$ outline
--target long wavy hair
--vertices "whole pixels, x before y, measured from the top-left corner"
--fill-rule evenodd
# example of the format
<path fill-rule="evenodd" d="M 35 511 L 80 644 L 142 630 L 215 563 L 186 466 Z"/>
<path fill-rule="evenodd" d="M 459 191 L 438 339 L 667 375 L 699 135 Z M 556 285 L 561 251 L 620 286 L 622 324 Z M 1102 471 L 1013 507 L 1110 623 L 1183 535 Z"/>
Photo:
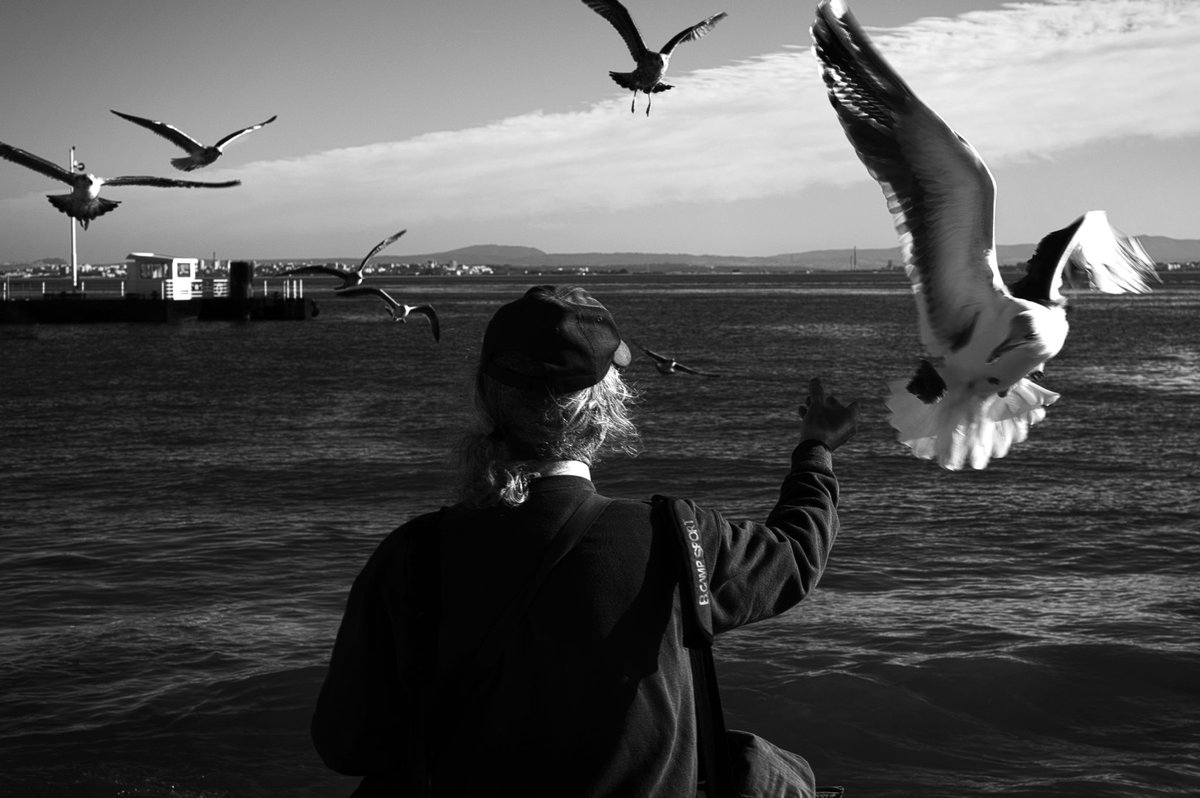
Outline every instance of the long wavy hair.
<path fill-rule="evenodd" d="M 637 455 L 641 437 L 631 419 L 631 405 L 637 399 L 634 390 L 624 382 L 618 369 L 611 366 L 604 380 L 578 392 L 556 395 L 547 391 L 525 390 L 507 386 L 478 371 L 475 383 L 476 428 L 463 437 L 458 452 L 460 482 L 456 499 L 466 507 L 518 506 L 527 499 L 529 483 L 540 474 L 534 469 L 539 461 L 575 460 L 593 466 L 607 450 Z"/>

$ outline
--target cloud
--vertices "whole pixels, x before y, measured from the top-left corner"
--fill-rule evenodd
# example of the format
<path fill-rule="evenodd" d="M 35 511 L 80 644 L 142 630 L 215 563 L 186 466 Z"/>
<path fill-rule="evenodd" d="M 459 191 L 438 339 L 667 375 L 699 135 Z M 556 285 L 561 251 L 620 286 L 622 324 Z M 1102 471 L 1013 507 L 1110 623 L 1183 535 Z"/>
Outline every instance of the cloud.
<path fill-rule="evenodd" d="M 863 175 L 829 108 L 805 34 L 803 46 L 728 66 L 673 77 L 677 89 L 657 95 L 650 117 L 628 111 L 627 99 L 605 101 L 583 112 L 526 115 L 467 130 L 435 133 L 404 141 L 326 152 L 293 161 L 259 163 L 241 170 L 248 194 L 273 191 L 301 215 L 317 198 L 380 215 L 385 205 L 404 205 L 413 225 L 424 219 L 466 219 L 576 211 L 622 210 L 690 200 L 735 200 L 785 194 L 813 184 L 858 181 Z M 1185 136 L 1200 130 L 1200 4 L 1127 0 L 1063 2 L 1024 3 L 958 17 L 925 19 L 894 31 L 872 31 L 878 46 L 916 91 L 994 164 L 1008 159 L 1039 157 L 1099 140 L 1139 136 Z"/>
<path fill-rule="evenodd" d="M 1095 0 L 1087 2 L 1062 1 L 1045 4 L 1019 3 L 1001 10 L 974 12 L 954 20 L 925 19 L 880 40 L 882 50 L 925 100 L 991 160 L 1063 150 L 1097 141 L 1134 136 L 1173 137 L 1200 133 L 1200 76 L 1193 67 L 1200 62 L 1200 3 L 1165 0 Z"/>
<path fill-rule="evenodd" d="M 251 163 L 206 177 L 242 179 L 234 208 L 223 198 L 188 198 L 232 239 L 247 241 L 286 231 L 299 237 L 346 235 L 348 218 L 373 234 L 401 223 L 411 228 L 510 219 L 551 224 L 566 215 L 645 211 L 673 203 L 730 202 L 793 195 L 813 186 L 859 184 L 866 177 L 828 106 L 806 30 L 797 30 L 794 48 L 718 68 L 668 75 L 676 89 L 656 95 L 650 117 L 644 116 L 644 95 L 631 115 L 628 94 L 576 112 L 527 114 L 468 129 L 432 133 L 405 140 L 321 152 L 299 158 Z M 1183 137 L 1200 132 L 1200 3 L 1181 0 L 1060 0 L 1046 3 L 1014 3 L 953 18 L 927 18 L 894 30 L 875 29 L 861 17 L 880 50 L 927 104 L 970 141 L 993 168 L 1005 162 L 1044 158 L 1094 142 L 1135 137 Z M 141 201 L 134 220 L 143 229 L 167 223 L 168 204 Z M 5 214 L 47 213 L 40 194 L 2 203 Z"/>

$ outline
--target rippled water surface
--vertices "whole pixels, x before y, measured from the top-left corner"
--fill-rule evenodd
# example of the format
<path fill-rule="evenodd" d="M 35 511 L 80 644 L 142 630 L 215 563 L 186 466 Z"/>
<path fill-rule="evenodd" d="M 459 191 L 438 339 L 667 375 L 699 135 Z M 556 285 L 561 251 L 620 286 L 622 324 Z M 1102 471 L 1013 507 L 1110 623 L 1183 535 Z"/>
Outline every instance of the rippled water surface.
<path fill-rule="evenodd" d="M 838 454 L 844 528 L 819 590 L 789 614 L 721 638 L 717 651 L 730 722 L 806 755 L 824 783 L 845 785 L 849 796 L 1191 796 L 1200 794 L 1200 479 L 1195 453 L 1200 435 L 1200 286 L 1171 278 L 1148 297 L 1072 296 L 1071 337 L 1047 370 L 1046 385 L 1064 396 L 1022 444 L 981 472 L 948 473 L 905 454 L 886 423 L 884 382 L 908 375 L 918 353 L 913 302 L 901 278 L 842 277 L 586 278 L 586 285 L 614 310 L 626 338 L 721 377 L 659 376 L 647 358 L 629 369 L 643 396 L 637 412 L 646 450 L 638 458 L 606 460 L 594 472 L 600 489 L 616 496 L 674 492 L 739 517 L 763 517 L 772 504 L 793 439 L 794 412 L 810 375 L 819 374 L 837 396 L 863 400 L 861 434 Z M 322 313 L 310 323 L 0 326 L 0 495 L 0 794 L 29 796 L 342 796 L 354 782 L 324 770 L 307 742 L 307 720 L 350 582 L 376 543 L 405 518 L 448 501 L 453 446 L 464 419 L 467 376 L 487 316 L 526 284 L 498 279 L 472 282 L 408 280 L 396 290 L 434 302 L 442 316 L 443 342 L 435 345 L 422 320 L 392 325 L 371 298 L 317 297 Z"/>

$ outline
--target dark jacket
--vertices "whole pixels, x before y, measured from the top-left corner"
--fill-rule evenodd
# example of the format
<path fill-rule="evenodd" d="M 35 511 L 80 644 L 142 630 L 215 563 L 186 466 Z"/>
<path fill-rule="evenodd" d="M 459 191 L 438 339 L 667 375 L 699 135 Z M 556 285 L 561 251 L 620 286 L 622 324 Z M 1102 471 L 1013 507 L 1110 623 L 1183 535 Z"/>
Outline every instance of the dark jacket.
<path fill-rule="evenodd" d="M 511 598 L 535 571 L 542 550 L 594 487 L 586 478 L 559 476 L 535 480 L 528 500 L 517 508 L 454 509 L 418 517 L 393 532 L 378 547 L 352 587 L 311 728 L 316 749 L 331 768 L 350 775 L 368 775 L 362 794 L 387 784 L 391 794 L 417 795 L 422 786 L 418 762 L 427 755 L 436 795 L 695 796 L 696 734 L 690 668 L 681 640 L 677 585 L 682 571 L 675 533 L 652 524 L 650 502 L 614 499 L 574 550 L 553 570 L 501 656 L 499 667 L 486 674 L 467 673 L 465 664 Z M 818 582 L 838 529 L 838 487 L 829 450 L 814 441 L 797 446 L 777 503 L 764 523 L 728 521 L 718 512 L 695 508 L 708 562 L 714 631 L 718 633 L 779 614 L 799 602 Z M 439 576 L 436 674 L 425 654 L 435 643 L 422 640 L 419 610 L 431 603 L 419 594 L 423 568 L 435 568 Z M 416 564 L 413 540 L 437 539 L 441 551 Z M 423 733 L 423 705 L 432 727 Z"/>

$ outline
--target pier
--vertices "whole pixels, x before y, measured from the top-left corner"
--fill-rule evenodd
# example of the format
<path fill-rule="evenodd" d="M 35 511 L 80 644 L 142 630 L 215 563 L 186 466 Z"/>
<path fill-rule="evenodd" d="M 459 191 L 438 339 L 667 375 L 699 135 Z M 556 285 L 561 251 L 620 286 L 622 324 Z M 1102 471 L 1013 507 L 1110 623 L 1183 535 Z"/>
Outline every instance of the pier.
<path fill-rule="evenodd" d="M 154 255 L 149 253 L 130 253 L 126 279 L 85 280 L 58 288 L 56 280 L 5 278 L 0 288 L 0 323 L 17 324 L 110 323 L 133 322 L 168 323 L 191 319 L 202 321 L 303 321 L 315 317 L 319 312 L 314 301 L 303 296 L 303 280 L 292 278 L 263 279 L 255 291 L 253 261 L 232 261 L 228 278 L 198 278 L 196 259 Z"/>

